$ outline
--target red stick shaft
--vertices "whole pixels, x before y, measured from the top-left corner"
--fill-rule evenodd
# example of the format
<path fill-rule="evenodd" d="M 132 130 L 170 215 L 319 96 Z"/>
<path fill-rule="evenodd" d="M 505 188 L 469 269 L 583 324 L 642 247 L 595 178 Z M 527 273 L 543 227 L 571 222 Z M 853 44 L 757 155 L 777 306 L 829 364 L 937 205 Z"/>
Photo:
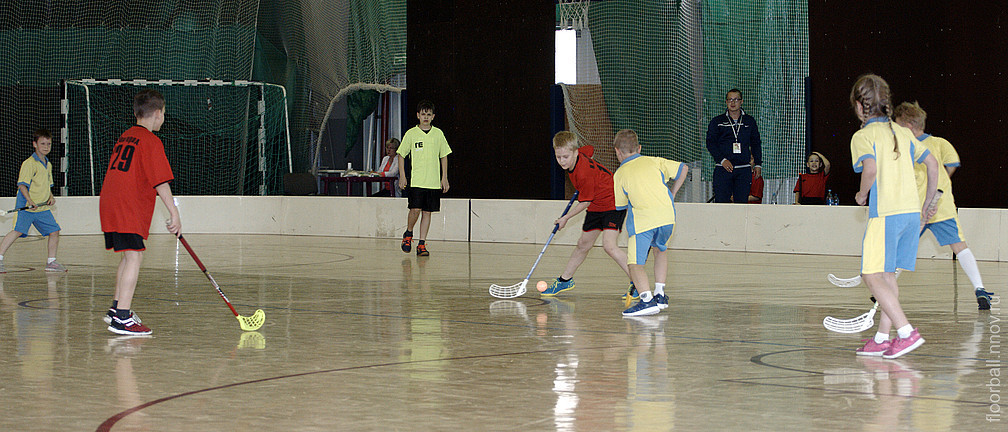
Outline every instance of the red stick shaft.
<path fill-rule="evenodd" d="M 222 291 L 212 276 L 197 256 L 183 236 L 179 235 L 178 238 L 198 266 L 214 287 L 236 317 L 240 316 Z"/>

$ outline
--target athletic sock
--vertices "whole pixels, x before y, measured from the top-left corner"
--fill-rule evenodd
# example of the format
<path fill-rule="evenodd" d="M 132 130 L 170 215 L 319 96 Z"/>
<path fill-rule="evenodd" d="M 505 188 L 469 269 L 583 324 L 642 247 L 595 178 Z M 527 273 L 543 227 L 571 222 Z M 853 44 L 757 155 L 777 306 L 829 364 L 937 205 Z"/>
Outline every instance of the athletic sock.
<path fill-rule="evenodd" d="M 129 309 L 122 309 L 116 308 L 115 311 L 116 316 L 120 321 L 128 319 L 130 317 L 131 313 Z"/>
<path fill-rule="evenodd" d="M 888 340 L 889 339 L 889 335 L 887 333 L 877 332 L 874 338 L 874 342 L 879 344 L 884 342 Z"/>
<path fill-rule="evenodd" d="M 403 235 L 403 237 L 411 237 L 413 236 L 413 232 L 409 230 L 406 230 Z"/>
<path fill-rule="evenodd" d="M 983 284 L 976 260 L 974 256 L 969 248 L 965 248 L 961 252 L 957 254 L 957 259 L 961 267 L 967 275 L 970 281 L 973 285 L 975 289 L 979 289 L 983 287 Z"/>
<path fill-rule="evenodd" d="M 565 279 L 561 276 L 557 279 L 561 282 L 567 282 L 571 280 L 572 278 Z"/>
<path fill-rule="evenodd" d="M 653 296 L 651 292 L 652 291 L 642 291 L 644 292 L 640 292 L 640 300 L 644 302 L 649 302 L 652 300 Z"/>
<path fill-rule="evenodd" d="M 117 309 L 118 305 L 118 300 L 113 300 L 112 302 L 111 309 Z"/>
<path fill-rule="evenodd" d="M 897 330 L 898 336 L 901 338 L 908 338 L 911 334 L 913 330 L 912 325 L 908 324 L 898 329 Z"/>
<path fill-rule="evenodd" d="M 50 257 L 48 258 L 47 259 L 47 265 L 57 260 L 56 259 L 55 257 Z"/>
<path fill-rule="evenodd" d="M 418 245 L 425 245 L 425 240 L 419 240 L 418 243 Z"/>
<path fill-rule="evenodd" d="M 655 287 L 654 292 L 655 295 L 664 295 L 664 290 L 665 284 L 663 283 L 655 283 Z"/>

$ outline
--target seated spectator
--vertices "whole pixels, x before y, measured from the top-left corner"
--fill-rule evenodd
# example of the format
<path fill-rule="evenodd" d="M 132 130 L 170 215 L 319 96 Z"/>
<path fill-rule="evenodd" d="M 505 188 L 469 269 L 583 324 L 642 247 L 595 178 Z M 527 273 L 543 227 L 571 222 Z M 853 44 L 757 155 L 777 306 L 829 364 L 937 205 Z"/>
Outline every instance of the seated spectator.
<path fill-rule="evenodd" d="M 390 138 L 384 143 L 385 154 L 381 162 L 377 172 L 382 176 L 387 176 L 398 177 L 399 172 L 398 165 L 398 160 L 396 152 L 400 144 L 399 140 L 395 138 Z M 401 197 L 401 192 L 398 186 L 399 180 L 384 182 L 381 190 L 377 192 L 374 196 L 397 197 Z"/>

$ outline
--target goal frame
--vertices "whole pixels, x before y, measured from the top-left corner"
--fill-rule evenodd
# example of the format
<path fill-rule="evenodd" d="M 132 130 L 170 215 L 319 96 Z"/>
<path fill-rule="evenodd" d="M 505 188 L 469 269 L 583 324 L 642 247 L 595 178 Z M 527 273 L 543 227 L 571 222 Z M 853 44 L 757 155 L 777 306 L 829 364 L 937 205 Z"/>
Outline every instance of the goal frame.
<path fill-rule="evenodd" d="M 81 86 L 84 90 L 86 112 L 88 157 L 90 169 L 90 181 L 91 195 L 95 197 L 94 143 L 92 137 L 93 130 L 90 95 L 91 87 L 99 85 L 126 86 L 182 86 L 186 87 L 205 86 L 229 86 L 242 87 L 259 86 L 258 114 L 260 121 L 258 132 L 258 166 L 260 174 L 259 195 L 266 195 L 266 157 L 265 153 L 266 133 L 265 115 L 266 111 L 265 88 L 278 88 L 281 92 L 283 108 L 284 134 L 286 140 L 288 172 L 293 172 L 286 88 L 280 85 L 256 81 L 240 80 L 227 81 L 223 80 L 156 80 L 136 79 L 132 80 L 110 79 L 101 80 L 95 79 L 65 79 L 63 83 L 63 91 L 60 109 L 63 120 L 60 137 L 64 152 L 60 166 L 63 179 L 61 196 L 68 196 L 69 192 L 68 179 L 68 166 L 70 150 L 70 133 L 69 129 L 70 109 L 69 90 L 71 86 Z"/>

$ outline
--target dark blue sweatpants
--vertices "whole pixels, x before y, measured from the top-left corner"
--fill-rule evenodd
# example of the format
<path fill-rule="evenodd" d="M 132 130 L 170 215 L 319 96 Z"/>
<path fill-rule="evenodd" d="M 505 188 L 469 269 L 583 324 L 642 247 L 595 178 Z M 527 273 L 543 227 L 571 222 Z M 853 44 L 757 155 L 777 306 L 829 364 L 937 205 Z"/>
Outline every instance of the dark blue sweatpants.
<path fill-rule="evenodd" d="M 752 176 L 752 167 L 735 167 L 732 172 L 728 172 L 723 166 L 719 165 L 715 167 L 713 174 L 713 185 L 714 202 L 719 203 L 730 203 L 734 197 L 734 203 L 748 203 L 748 198 L 751 186 Z"/>

